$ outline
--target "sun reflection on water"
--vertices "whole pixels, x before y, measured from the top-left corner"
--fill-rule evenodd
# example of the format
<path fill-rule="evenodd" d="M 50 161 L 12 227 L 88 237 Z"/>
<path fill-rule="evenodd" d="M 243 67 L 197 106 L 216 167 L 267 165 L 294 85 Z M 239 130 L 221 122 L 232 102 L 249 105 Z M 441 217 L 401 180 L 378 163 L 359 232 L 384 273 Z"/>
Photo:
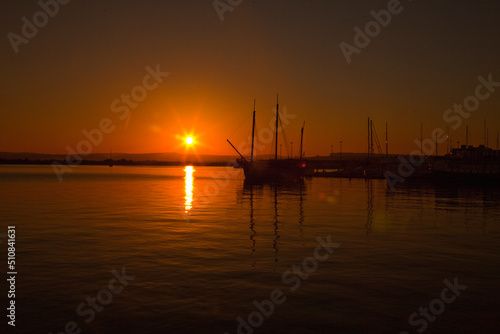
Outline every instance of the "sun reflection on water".
<path fill-rule="evenodd" d="M 187 213 L 192 209 L 193 195 L 193 183 L 194 179 L 193 174 L 195 170 L 194 170 L 193 166 L 186 166 L 184 170 L 186 174 L 185 175 L 185 204 L 184 202 L 185 208 L 185 212 Z"/>

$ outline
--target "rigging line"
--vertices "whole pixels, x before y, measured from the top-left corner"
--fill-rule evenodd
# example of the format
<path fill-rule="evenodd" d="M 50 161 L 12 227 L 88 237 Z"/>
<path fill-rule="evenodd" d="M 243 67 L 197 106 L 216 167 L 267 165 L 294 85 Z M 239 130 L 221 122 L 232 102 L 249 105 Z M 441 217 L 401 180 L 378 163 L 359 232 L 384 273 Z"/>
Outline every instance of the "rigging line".
<path fill-rule="evenodd" d="M 276 136 L 274 128 L 271 129 L 272 133 L 272 140 L 271 145 L 269 149 L 269 155 L 272 157 L 274 157 L 274 153 L 276 140 L 277 136 Z M 278 152 L 278 157 L 279 155 L 279 150 Z M 277 119 L 280 120 L 280 117 Z"/>
<path fill-rule="evenodd" d="M 248 129 L 247 133 L 242 142 L 244 142 L 248 144 L 249 149 L 249 151 L 251 147 L 251 143 L 252 129 L 250 129 L 252 128 Z M 257 126 L 255 126 L 255 132 L 257 132 Z"/>
<path fill-rule="evenodd" d="M 240 124 L 228 138 L 229 139 L 231 139 L 234 135 L 243 125 L 243 124 L 247 122 L 250 117 L 252 117 L 253 114 L 251 113 L 249 113 L 248 117 Z"/>
<path fill-rule="evenodd" d="M 375 140 L 379 154 L 382 154 L 383 153 L 380 145 L 380 141 L 379 141 L 377 133 L 375 128 L 372 123 L 373 128 L 372 129 L 373 133 L 374 131 L 375 136 Z"/>
<path fill-rule="evenodd" d="M 283 139 L 285 141 L 285 145 L 284 145 L 286 150 L 287 156 L 289 155 L 288 146 L 287 146 L 289 142 L 288 142 L 283 125 L 281 119 L 281 117 L 279 117 L 280 128 L 282 133 Z"/>
<path fill-rule="evenodd" d="M 255 128 L 254 135 L 255 133 L 254 144 L 254 159 L 256 158 L 259 153 L 260 149 L 261 149 L 261 145 L 258 138 L 259 128 L 257 124 L 255 124 Z M 250 129 L 245 140 L 249 139 L 248 140 L 248 147 L 251 147 L 251 129 Z"/>
<path fill-rule="evenodd" d="M 274 150 L 276 138 L 275 133 L 274 135 L 274 130 L 271 130 L 272 136 L 272 140 L 270 144 L 271 144 L 269 148 L 269 153 L 270 157 L 274 157 Z"/>
<path fill-rule="evenodd" d="M 249 154 L 251 145 L 251 130 L 250 128 L 247 132 L 247 133 L 243 140 L 239 141 L 239 143 L 235 146 L 240 149 L 243 156 Z M 248 150 L 245 154 L 245 152 L 247 149 L 248 146 Z M 241 146 L 244 145 L 243 147 Z M 228 140 L 229 142 L 229 139 Z"/>

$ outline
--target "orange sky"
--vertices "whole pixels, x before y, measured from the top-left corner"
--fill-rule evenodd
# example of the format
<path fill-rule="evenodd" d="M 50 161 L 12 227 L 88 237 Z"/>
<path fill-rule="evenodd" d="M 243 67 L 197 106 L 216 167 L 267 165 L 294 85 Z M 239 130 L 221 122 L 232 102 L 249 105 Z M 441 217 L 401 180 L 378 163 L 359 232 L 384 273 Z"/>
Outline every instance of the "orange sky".
<path fill-rule="evenodd" d="M 15 53 L 7 37 L 1 45 L 0 152 L 66 153 L 66 146 L 74 148 L 85 138 L 81 131 L 98 128 L 102 119 L 109 118 L 115 128 L 91 148 L 94 153 L 107 151 L 134 153 L 167 152 L 184 152 L 183 136 L 191 133 L 196 141 L 193 147 L 200 154 L 235 154 L 226 141 L 227 137 L 237 146 L 243 144 L 250 134 L 253 99 L 257 100 L 257 122 L 259 130 L 268 127 L 275 107 L 276 94 L 280 93 L 280 107 L 295 116 L 286 127 L 283 154 L 292 140 L 297 155 L 301 125 L 305 121 L 305 151 L 307 155 L 328 155 L 333 144 L 336 153 L 342 139 L 344 152 L 366 152 L 366 117 L 373 117 L 381 143 L 385 136 L 385 122 L 389 122 L 390 150 L 394 153 L 409 153 L 417 147 L 413 141 L 420 137 L 420 121 L 424 122 L 424 136 L 429 138 L 433 128 L 453 125 L 443 120 L 443 113 L 475 92 L 480 74 L 500 82 L 500 49 L 497 41 L 499 4 L 492 1 L 466 4 L 462 1 L 438 2 L 400 2 L 405 10 L 393 16 L 390 23 L 348 64 L 339 46 L 342 41 L 354 45 L 355 26 L 363 27 L 374 18 L 369 11 L 387 9 L 387 1 L 340 1 L 333 3 L 322 1 L 245 1 L 231 12 L 225 12 L 222 23 L 211 3 L 190 0 L 177 2 L 147 1 L 71 2 L 59 8 L 59 12 Z M 496 135 L 500 128 L 500 87 L 498 92 L 492 92 L 451 136 L 454 143 L 465 140 L 465 125 L 471 126 L 471 144 L 483 144 L 483 120 L 488 119 L 490 146 L 496 146 Z M 112 102 L 142 85 L 148 66 L 154 69 L 158 65 L 168 75 L 137 104 L 123 121 L 111 108 Z M 10 32 L 21 34 L 23 16 L 30 18 L 41 8 L 35 3 L 10 2 L 1 3 L 1 26 L 5 36 Z M 273 147 L 270 143 L 261 153 L 269 153 Z"/>

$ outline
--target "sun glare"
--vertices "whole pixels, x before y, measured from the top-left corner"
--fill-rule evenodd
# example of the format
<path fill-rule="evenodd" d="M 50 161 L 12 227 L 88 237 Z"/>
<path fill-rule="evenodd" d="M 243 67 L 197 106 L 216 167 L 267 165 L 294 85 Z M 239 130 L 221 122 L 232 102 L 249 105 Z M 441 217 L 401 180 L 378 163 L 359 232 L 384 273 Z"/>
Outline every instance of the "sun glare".
<path fill-rule="evenodd" d="M 191 137 L 187 137 L 185 140 L 188 145 L 190 145 L 194 143 L 194 139 Z"/>

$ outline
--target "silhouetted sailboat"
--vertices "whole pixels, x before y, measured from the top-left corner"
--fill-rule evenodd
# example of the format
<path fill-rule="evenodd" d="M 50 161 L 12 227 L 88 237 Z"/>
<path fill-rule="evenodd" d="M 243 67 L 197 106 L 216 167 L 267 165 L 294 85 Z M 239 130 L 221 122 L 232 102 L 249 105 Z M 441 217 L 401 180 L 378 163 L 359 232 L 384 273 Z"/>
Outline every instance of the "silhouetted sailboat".
<path fill-rule="evenodd" d="M 279 114 L 279 103 L 277 102 L 276 112 L 275 141 L 275 150 L 274 159 L 262 160 L 254 160 L 255 117 L 255 102 L 254 105 L 253 117 L 252 136 L 252 144 L 250 160 L 246 159 L 234 146 L 228 139 L 227 141 L 240 156 L 241 159 L 237 159 L 238 166 L 244 169 L 245 180 L 252 182 L 271 182 L 282 183 L 293 182 L 303 177 L 306 169 L 306 161 L 302 159 L 303 127 L 301 134 L 301 150 L 299 159 L 278 159 L 278 136 Z"/>

